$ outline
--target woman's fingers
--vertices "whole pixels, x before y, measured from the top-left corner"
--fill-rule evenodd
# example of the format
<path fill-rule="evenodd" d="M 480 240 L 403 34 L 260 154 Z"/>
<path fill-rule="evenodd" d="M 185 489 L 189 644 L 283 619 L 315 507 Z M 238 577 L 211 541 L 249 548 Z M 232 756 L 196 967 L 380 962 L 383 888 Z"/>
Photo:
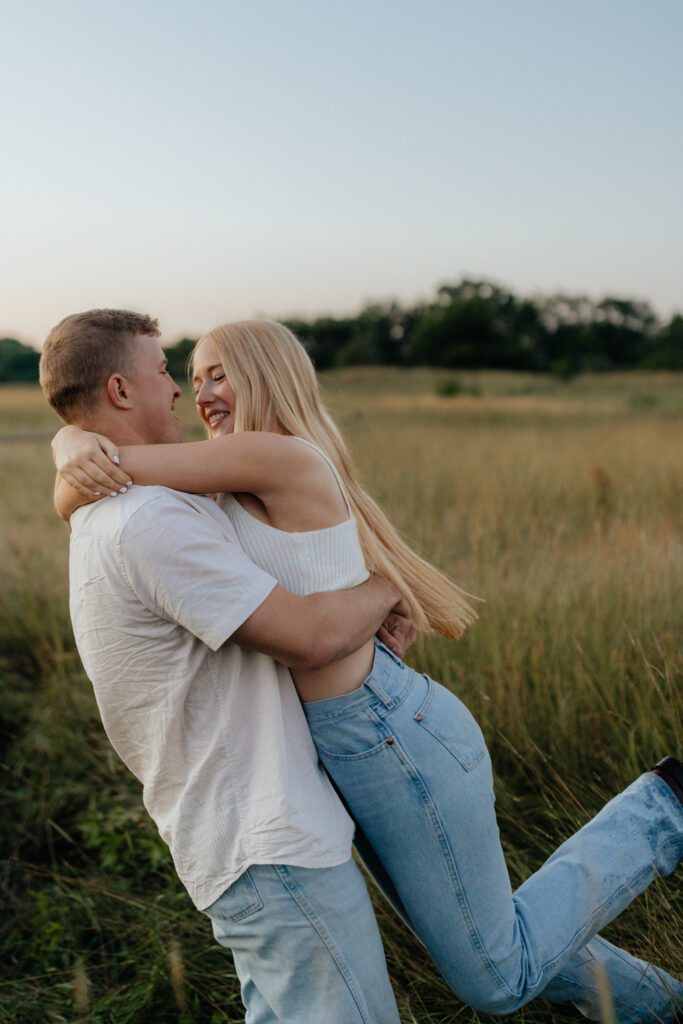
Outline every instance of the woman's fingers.
<path fill-rule="evenodd" d="M 58 472 L 66 479 L 68 475 L 77 479 L 81 487 L 117 493 L 131 483 L 130 477 L 118 466 L 118 447 L 105 436 L 82 431 L 73 427 L 66 427 L 61 429 L 52 441 L 53 455 Z"/>
<path fill-rule="evenodd" d="M 82 493 L 92 496 L 115 496 L 126 491 L 131 482 L 129 477 L 118 469 L 115 473 L 102 468 L 95 462 L 91 460 L 84 465 L 66 465 L 60 471 L 60 475 L 68 482 Z"/>
<path fill-rule="evenodd" d="M 125 471 L 116 466 L 104 456 L 99 459 L 93 460 L 88 464 L 87 469 L 91 476 L 94 482 L 110 491 L 117 491 L 123 488 L 126 488 L 132 484 L 131 478 Z"/>
<path fill-rule="evenodd" d="M 94 497 L 97 498 L 103 496 L 101 491 L 94 490 L 92 487 L 85 484 L 74 474 L 69 472 L 64 472 L 59 475 L 72 487 L 80 493 L 85 495 L 90 498 Z"/>
<path fill-rule="evenodd" d="M 58 464 L 58 472 L 66 479 L 68 474 L 77 478 L 83 485 L 108 492 L 118 492 L 132 483 L 130 476 L 112 462 L 108 458 L 100 449 L 85 456 L 77 455 Z"/>
<path fill-rule="evenodd" d="M 111 462 L 118 466 L 119 462 L 119 450 L 117 445 L 113 443 L 110 439 L 103 435 L 96 435 L 96 437 L 102 450 Z"/>
<path fill-rule="evenodd" d="M 132 483 L 129 475 L 114 462 L 100 447 L 89 455 L 89 459 L 79 460 L 80 466 L 92 475 L 94 480 L 113 491 L 128 486 Z M 116 446 L 112 446 L 114 458 L 118 459 Z"/>
<path fill-rule="evenodd" d="M 130 485 L 131 479 L 119 465 L 119 447 L 103 435 L 95 434 L 94 438 L 97 442 L 98 448 L 92 456 L 92 460 L 106 473 L 111 481 L 120 487 Z"/>
<path fill-rule="evenodd" d="M 53 456 L 59 475 L 81 494 L 92 500 L 107 496 L 115 496 L 125 492 L 132 482 L 129 476 L 118 464 L 118 447 L 105 436 L 85 431 L 72 425 L 63 427 L 53 438 L 52 446 Z"/>

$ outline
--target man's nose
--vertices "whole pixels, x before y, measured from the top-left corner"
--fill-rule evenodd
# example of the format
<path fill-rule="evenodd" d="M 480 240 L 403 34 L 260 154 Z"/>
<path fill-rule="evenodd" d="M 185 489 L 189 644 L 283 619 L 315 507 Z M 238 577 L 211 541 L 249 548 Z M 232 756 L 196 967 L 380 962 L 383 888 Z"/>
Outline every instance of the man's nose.
<path fill-rule="evenodd" d="M 174 393 L 174 399 L 180 397 L 182 392 L 180 388 L 176 382 L 172 377 L 171 381 L 173 385 Z"/>

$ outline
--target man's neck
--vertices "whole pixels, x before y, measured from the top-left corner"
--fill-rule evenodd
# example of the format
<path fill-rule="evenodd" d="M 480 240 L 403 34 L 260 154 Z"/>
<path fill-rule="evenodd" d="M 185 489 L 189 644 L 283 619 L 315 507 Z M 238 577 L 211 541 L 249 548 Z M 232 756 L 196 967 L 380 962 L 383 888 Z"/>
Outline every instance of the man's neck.
<path fill-rule="evenodd" d="M 132 417 L 119 414 L 109 414 L 105 411 L 97 411 L 77 424 L 85 430 L 101 434 L 107 437 L 117 446 L 142 445 L 149 443 L 146 437 L 142 435 Z"/>

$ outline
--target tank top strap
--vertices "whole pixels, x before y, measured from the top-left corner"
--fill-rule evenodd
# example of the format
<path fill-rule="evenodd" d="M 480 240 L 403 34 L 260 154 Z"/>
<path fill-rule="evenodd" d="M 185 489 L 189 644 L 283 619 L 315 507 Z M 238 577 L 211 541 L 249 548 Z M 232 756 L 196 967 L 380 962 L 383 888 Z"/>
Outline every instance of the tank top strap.
<path fill-rule="evenodd" d="M 330 458 L 323 450 L 313 443 L 296 435 L 292 435 L 293 437 L 312 448 L 315 451 L 327 462 L 334 475 L 344 499 L 349 517 L 353 513 L 339 472 Z"/>

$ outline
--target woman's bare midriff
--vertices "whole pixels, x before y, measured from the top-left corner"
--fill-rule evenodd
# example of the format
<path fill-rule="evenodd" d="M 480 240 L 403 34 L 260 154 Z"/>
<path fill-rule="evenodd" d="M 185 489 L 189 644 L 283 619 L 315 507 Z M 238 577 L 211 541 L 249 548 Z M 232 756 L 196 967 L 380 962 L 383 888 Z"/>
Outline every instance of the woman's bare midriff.
<path fill-rule="evenodd" d="M 358 688 L 371 671 L 374 657 L 374 641 L 370 640 L 354 653 L 320 669 L 303 671 L 291 671 L 292 677 L 301 700 L 307 702 L 325 699 L 346 694 Z"/>

